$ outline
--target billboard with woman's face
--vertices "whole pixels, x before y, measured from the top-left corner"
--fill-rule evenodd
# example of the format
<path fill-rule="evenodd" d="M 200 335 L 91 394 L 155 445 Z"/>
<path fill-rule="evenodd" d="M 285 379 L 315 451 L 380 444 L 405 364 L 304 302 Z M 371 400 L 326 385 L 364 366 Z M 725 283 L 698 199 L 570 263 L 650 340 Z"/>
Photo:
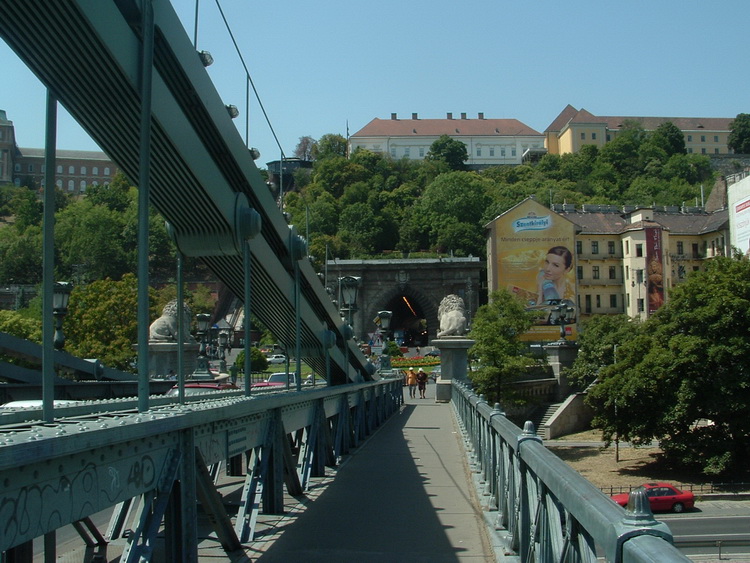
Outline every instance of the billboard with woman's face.
<path fill-rule="evenodd" d="M 538 313 L 536 323 L 523 339 L 537 341 L 557 340 L 560 336 L 560 328 L 557 318 L 557 310 L 561 304 L 572 310 L 566 315 L 565 328 L 567 336 L 576 337 L 575 322 L 577 317 L 575 267 L 575 229 L 574 224 L 533 200 L 527 200 L 497 218 L 491 225 L 488 260 L 492 262 L 491 269 L 492 289 L 506 289 L 522 300 L 528 310 Z"/>

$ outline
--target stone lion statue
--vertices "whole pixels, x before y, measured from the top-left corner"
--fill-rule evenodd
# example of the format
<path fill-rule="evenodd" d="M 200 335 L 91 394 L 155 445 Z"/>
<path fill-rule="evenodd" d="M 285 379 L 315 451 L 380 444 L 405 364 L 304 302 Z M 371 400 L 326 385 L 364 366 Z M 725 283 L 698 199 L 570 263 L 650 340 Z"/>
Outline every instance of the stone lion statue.
<path fill-rule="evenodd" d="M 465 307 L 463 299 L 457 295 L 452 294 L 445 297 L 441 302 L 438 309 L 439 329 L 436 337 L 453 336 L 461 336 L 465 334 L 467 321 L 465 314 Z"/>
<path fill-rule="evenodd" d="M 178 338 L 177 321 L 177 300 L 175 299 L 166 304 L 160 317 L 155 320 L 150 326 L 149 333 L 149 341 L 154 342 L 176 342 Z M 185 342 L 193 342 L 193 337 L 189 334 L 190 320 L 193 317 L 189 308 L 186 304 L 183 308 L 184 319 L 183 324 L 185 335 Z"/>

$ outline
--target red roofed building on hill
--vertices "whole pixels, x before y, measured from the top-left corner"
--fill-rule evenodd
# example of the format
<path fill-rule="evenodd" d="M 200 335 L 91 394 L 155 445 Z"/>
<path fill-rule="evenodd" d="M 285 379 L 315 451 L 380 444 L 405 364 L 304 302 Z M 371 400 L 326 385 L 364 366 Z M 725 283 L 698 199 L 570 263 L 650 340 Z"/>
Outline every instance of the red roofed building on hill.
<path fill-rule="evenodd" d="M 600 147 L 615 138 L 627 122 L 636 122 L 647 132 L 655 131 L 660 124 L 670 122 L 682 131 L 684 135 L 687 153 L 714 155 L 724 155 L 734 153 L 728 147 L 728 139 L 730 131 L 730 125 L 734 118 L 674 117 L 596 116 L 583 109 L 579 110 L 568 104 L 544 132 L 545 140 L 545 147 L 550 154 L 577 153 L 583 145 L 594 145 Z"/>
<path fill-rule="evenodd" d="M 462 142 L 466 145 L 468 157 L 466 164 L 469 169 L 478 169 L 505 164 L 521 164 L 524 155 L 544 150 L 544 135 L 515 119 L 487 119 L 481 112 L 476 119 L 468 119 L 465 113 L 461 113 L 459 118 L 454 118 L 452 113 L 448 113 L 446 119 L 420 119 L 416 113 L 412 114 L 411 119 L 400 119 L 394 112 L 389 119 L 375 118 L 349 138 L 349 153 L 360 147 L 376 153 L 388 154 L 395 159 L 407 158 L 413 160 L 420 160 L 425 158 L 433 142 L 443 135 Z"/>

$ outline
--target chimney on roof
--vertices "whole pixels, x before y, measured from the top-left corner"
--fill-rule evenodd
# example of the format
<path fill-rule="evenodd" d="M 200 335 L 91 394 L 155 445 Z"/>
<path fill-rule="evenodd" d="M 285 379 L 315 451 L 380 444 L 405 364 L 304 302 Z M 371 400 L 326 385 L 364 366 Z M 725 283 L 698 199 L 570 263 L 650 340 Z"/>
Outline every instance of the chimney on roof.
<path fill-rule="evenodd" d="M 397 114 L 395 113 L 391 113 L 391 120 L 397 120 Z"/>
<path fill-rule="evenodd" d="M 453 115 L 452 112 L 448 112 L 447 115 L 447 119 L 451 120 L 453 119 Z"/>
<path fill-rule="evenodd" d="M 467 119 L 467 114 L 464 112 L 462 112 L 461 115 L 461 119 Z"/>
<path fill-rule="evenodd" d="M 417 120 L 418 118 L 418 113 L 412 113 L 412 118 L 413 120 Z"/>
<path fill-rule="evenodd" d="M 483 120 L 484 118 L 484 114 L 483 112 L 479 112 L 478 115 L 478 119 Z"/>

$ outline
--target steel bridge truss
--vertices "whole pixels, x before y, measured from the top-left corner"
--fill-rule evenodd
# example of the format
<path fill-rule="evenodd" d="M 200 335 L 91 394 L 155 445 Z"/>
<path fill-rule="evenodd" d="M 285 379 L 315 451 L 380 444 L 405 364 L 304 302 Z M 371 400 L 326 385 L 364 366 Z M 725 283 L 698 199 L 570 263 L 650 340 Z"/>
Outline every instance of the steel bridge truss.
<path fill-rule="evenodd" d="M 295 497 L 306 492 L 311 478 L 325 476 L 325 468 L 334 466 L 403 404 L 401 380 L 382 381 L 292 392 L 276 392 L 250 398 L 235 396 L 180 405 L 167 405 L 144 412 L 125 411 L 57 419 L 54 423 L 30 422 L 0 428 L 0 550 L 22 561 L 18 554 L 29 553 L 29 541 L 72 523 L 92 549 L 106 552 L 106 542 L 127 539 L 122 561 L 150 560 L 162 533 L 167 561 L 198 561 L 197 501 L 209 517 L 219 542 L 228 554 L 242 550 L 242 544 L 252 540 L 258 515 L 284 513 L 284 492 Z M 221 463 L 229 475 L 245 476 L 239 511 L 232 523 L 215 483 Z M 106 534 L 97 530 L 89 516 L 108 508 L 115 508 Z"/>
<path fill-rule="evenodd" d="M 628 508 L 625 512 L 597 488 L 544 446 L 530 421 L 522 430 L 508 420 L 497 404 L 493 408 L 464 381 L 453 380 L 452 403 L 463 434 L 472 469 L 476 475 L 487 517 L 506 552 L 520 556 L 520 561 L 543 563 L 553 562 L 594 563 L 602 553 L 609 562 L 648 562 L 689 561 L 673 545 L 671 532 L 666 525 L 654 519 L 647 499 L 643 493 L 632 493 Z"/>

